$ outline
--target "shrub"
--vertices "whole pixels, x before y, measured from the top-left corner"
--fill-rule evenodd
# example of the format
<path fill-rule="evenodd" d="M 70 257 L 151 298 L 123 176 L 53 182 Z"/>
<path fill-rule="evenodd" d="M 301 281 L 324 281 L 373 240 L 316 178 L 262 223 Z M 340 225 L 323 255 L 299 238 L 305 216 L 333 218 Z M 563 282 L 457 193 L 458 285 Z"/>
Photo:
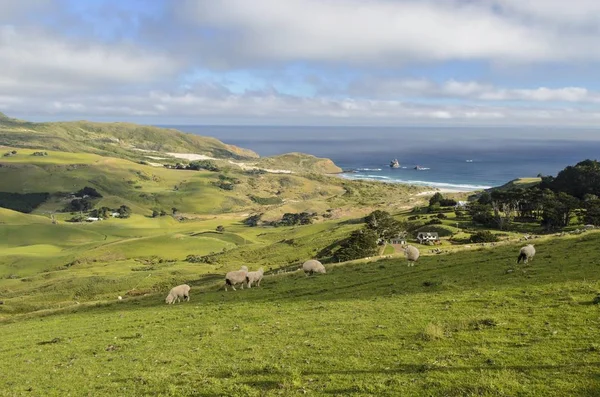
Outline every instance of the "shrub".
<path fill-rule="evenodd" d="M 256 214 L 249 217 L 244 220 L 243 221 L 244 224 L 251 227 L 255 227 L 258 226 L 260 221 L 263 214 Z"/>
<path fill-rule="evenodd" d="M 221 233 L 225 231 L 225 230 L 224 226 L 220 225 L 219 225 L 216 227 L 216 231 Z"/>
<path fill-rule="evenodd" d="M 472 235 L 471 234 L 470 241 L 472 243 L 481 243 L 492 242 L 496 242 L 498 241 L 498 237 L 494 234 L 489 231 L 485 230 L 487 231 L 480 231 Z"/>
<path fill-rule="evenodd" d="M 439 213 L 438 215 L 437 213 L 437 218 L 442 219 L 446 219 L 448 218 L 447 215 L 446 215 L 443 213 Z"/>
<path fill-rule="evenodd" d="M 74 194 L 76 197 L 80 197 L 83 198 L 86 196 L 93 198 L 102 198 L 102 195 L 95 189 L 87 186 L 82 189 L 81 189 Z"/>
<path fill-rule="evenodd" d="M 318 215 L 315 213 L 301 212 L 303 213 L 285 213 L 280 221 L 276 222 L 275 226 L 286 226 L 305 225 L 312 224 L 313 218 Z"/>
<path fill-rule="evenodd" d="M 214 162 L 209 160 L 202 160 L 198 161 L 192 161 L 187 167 L 187 169 L 192 170 L 202 170 L 202 169 L 214 172 L 219 172 L 220 170 Z"/>
<path fill-rule="evenodd" d="M 426 223 L 429 225 L 440 225 L 444 223 L 440 220 L 442 219 L 435 219 L 435 218 L 430 220 Z"/>
<path fill-rule="evenodd" d="M 252 195 L 251 194 L 250 199 L 254 202 L 261 205 L 274 205 L 283 203 L 282 199 L 278 197 L 260 197 Z"/>

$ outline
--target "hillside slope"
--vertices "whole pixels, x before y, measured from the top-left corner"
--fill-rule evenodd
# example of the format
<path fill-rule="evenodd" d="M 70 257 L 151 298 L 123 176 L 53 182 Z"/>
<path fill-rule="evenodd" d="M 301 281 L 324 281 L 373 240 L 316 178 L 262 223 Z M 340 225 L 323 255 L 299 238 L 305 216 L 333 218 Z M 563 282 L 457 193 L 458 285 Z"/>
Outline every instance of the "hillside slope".
<path fill-rule="evenodd" d="M 257 154 L 249 150 L 226 144 L 214 138 L 200 136 L 171 129 L 125 123 L 103 123 L 83 121 L 35 123 L 12 119 L 2 114 L 0 118 L 0 145 L 72 152 L 83 152 L 107 155 L 118 155 L 133 158 L 140 157 L 140 152 L 135 149 L 165 152 L 191 152 L 219 158 L 246 159 L 258 158 Z"/>
<path fill-rule="evenodd" d="M 2 325 L 4 346 L 0 351 L 0 372 L 12 376 L 0 378 L 0 389 L 11 394 L 176 395 L 335 395 L 496 396 L 517 395 L 540 396 L 593 396 L 599 389 L 598 307 L 591 303 L 600 287 L 599 233 L 593 233 L 575 238 L 570 237 L 539 244 L 537 257 L 529 266 L 515 266 L 516 247 L 510 246 L 422 258 L 417 266 L 408 268 L 402 259 L 329 267 L 327 274 L 308 278 L 301 274 L 266 277 L 261 288 L 225 292 L 201 289 L 212 284 L 207 280 L 187 280 L 192 285 L 191 302 L 165 306 L 166 285 L 162 294 L 92 307 L 81 305 L 43 317 L 37 316 Z"/>

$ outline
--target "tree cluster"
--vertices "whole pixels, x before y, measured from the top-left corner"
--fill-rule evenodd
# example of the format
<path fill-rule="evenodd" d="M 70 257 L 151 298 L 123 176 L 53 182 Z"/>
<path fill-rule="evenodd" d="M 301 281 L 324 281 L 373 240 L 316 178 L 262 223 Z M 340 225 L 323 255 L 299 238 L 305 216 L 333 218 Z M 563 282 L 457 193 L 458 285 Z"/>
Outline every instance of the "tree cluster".
<path fill-rule="evenodd" d="M 361 229 L 354 232 L 345 240 L 340 244 L 340 248 L 334 253 L 334 260 L 338 261 L 344 261 L 362 258 L 372 256 L 377 253 L 379 244 L 396 237 L 406 234 L 408 224 L 395 220 L 387 211 L 376 210 L 364 218 L 365 226 Z"/>
<path fill-rule="evenodd" d="M 574 166 L 567 167 L 555 177 L 548 176 L 542 177 L 542 182 L 537 186 L 529 188 L 514 188 L 507 190 L 494 190 L 490 192 L 484 192 L 477 201 L 469 204 L 468 211 L 474 222 L 480 224 L 502 230 L 508 229 L 515 220 L 523 222 L 538 222 L 548 231 L 560 229 L 570 225 L 577 215 L 578 220 L 587 224 L 600 225 L 600 163 L 592 160 L 586 160 Z"/>

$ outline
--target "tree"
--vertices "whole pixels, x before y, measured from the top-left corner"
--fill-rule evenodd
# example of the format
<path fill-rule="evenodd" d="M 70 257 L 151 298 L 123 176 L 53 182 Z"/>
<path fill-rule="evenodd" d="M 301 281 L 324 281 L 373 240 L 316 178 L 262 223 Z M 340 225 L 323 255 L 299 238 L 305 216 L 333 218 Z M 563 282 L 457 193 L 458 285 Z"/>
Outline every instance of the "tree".
<path fill-rule="evenodd" d="M 66 206 L 65 210 L 69 212 L 85 212 L 89 211 L 93 208 L 93 204 L 90 200 L 86 198 L 81 198 L 83 199 L 74 199 Z"/>
<path fill-rule="evenodd" d="M 485 191 L 480 195 L 480 196 L 477 201 L 479 204 L 486 205 L 491 204 L 492 198 L 491 200 L 491 195 L 489 192 Z"/>
<path fill-rule="evenodd" d="M 596 226 L 600 226 L 600 199 L 595 199 L 586 201 L 584 205 L 585 206 L 585 210 L 583 218 L 585 224 L 591 224 Z"/>
<path fill-rule="evenodd" d="M 543 202 L 543 211 L 541 225 L 547 230 L 553 230 L 568 226 L 575 210 L 580 207 L 580 201 L 576 198 L 563 192 L 557 194 L 545 192 Z"/>
<path fill-rule="evenodd" d="M 377 210 L 365 217 L 366 227 L 376 233 L 379 239 L 388 240 L 398 236 L 406 231 L 406 225 L 396 220 L 386 211 Z"/>
<path fill-rule="evenodd" d="M 368 257 L 377 254 L 378 246 L 377 247 L 378 234 L 373 230 L 367 228 L 363 228 L 352 233 L 349 238 L 342 242 L 340 248 L 334 253 L 334 260 L 340 262 Z"/>
<path fill-rule="evenodd" d="M 429 203 L 430 206 L 434 206 L 436 203 L 441 205 L 441 202 L 444 198 L 442 194 L 438 192 L 437 192 L 430 198 Z"/>
<path fill-rule="evenodd" d="M 469 214 L 472 218 L 473 222 L 486 226 L 490 227 L 494 226 L 494 219 L 491 213 L 492 209 L 492 206 L 488 204 L 482 204 L 478 202 L 473 202 L 469 204 L 468 209 Z"/>
<path fill-rule="evenodd" d="M 82 198 L 87 196 L 93 198 L 102 198 L 102 196 L 96 189 L 87 186 L 75 193 L 76 198 L 77 197 L 82 197 Z"/>
<path fill-rule="evenodd" d="M 129 218 L 132 212 L 130 207 L 129 209 L 129 207 L 125 205 L 121 205 L 117 211 L 119 213 L 119 217 L 122 218 Z"/>
<path fill-rule="evenodd" d="M 580 199 L 583 199 L 586 194 L 592 194 L 600 197 L 600 162 L 588 159 L 578 163 L 574 166 L 569 166 L 559 172 L 555 179 L 542 180 L 542 184 L 555 192 L 562 192 Z"/>
<path fill-rule="evenodd" d="M 510 225 L 515 215 L 516 211 L 519 206 L 519 200 L 520 196 L 518 192 L 512 191 L 508 191 L 494 190 L 491 194 L 491 204 L 494 215 L 494 220 L 497 227 L 501 230 L 507 229 Z"/>

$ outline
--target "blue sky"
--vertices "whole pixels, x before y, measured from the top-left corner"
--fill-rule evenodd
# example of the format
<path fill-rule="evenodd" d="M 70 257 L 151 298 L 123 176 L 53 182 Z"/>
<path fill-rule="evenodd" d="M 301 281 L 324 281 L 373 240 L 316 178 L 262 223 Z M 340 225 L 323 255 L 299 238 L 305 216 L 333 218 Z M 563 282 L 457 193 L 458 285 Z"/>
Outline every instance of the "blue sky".
<path fill-rule="evenodd" d="M 307 0 L 19 0 L 0 0 L 0 111 L 12 116 L 33 120 L 83 119 L 128 121 L 162 124 L 405 125 L 496 125 L 595 126 L 600 119 L 600 49 L 596 43 L 600 28 L 600 1 L 594 0 Z"/>

